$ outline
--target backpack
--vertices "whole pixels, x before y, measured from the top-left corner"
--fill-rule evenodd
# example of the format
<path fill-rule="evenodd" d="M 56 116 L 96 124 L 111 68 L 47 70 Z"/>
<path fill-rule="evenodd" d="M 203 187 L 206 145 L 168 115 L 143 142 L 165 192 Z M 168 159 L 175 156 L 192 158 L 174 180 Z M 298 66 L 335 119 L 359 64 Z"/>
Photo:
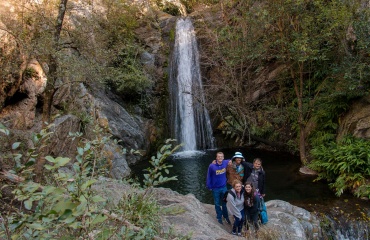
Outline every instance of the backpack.
<path fill-rule="evenodd" d="M 260 219 L 262 224 L 266 224 L 268 221 L 267 209 L 263 198 L 262 197 L 260 198 L 259 213 Z"/>
<path fill-rule="evenodd" d="M 226 191 L 223 196 L 223 202 L 227 202 L 227 197 L 229 192 L 234 198 L 235 200 L 236 196 L 235 194 L 232 190 L 231 192 L 231 188 L 230 190 Z"/>

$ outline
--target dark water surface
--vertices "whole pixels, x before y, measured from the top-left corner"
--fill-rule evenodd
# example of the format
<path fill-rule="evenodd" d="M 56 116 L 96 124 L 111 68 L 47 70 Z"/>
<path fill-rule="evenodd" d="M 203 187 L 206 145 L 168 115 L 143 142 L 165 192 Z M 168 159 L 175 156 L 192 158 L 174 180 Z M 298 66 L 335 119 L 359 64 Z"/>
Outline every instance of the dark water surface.
<path fill-rule="evenodd" d="M 326 204 L 327 202 L 336 198 L 333 192 L 329 190 L 327 184 L 323 182 L 312 182 L 316 177 L 303 175 L 298 172 L 301 165 L 298 158 L 289 154 L 276 152 L 271 152 L 255 149 L 227 149 L 223 150 L 226 159 L 231 159 L 235 151 L 241 151 L 247 161 L 252 162 L 254 158 L 258 157 L 262 159 L 263 163 L 263 167 L 266 173 L 266 201 L 274 199 L 284 200 L 294 204 L 299 202 L 309 204 L 317 203 Z M 212 194 L 205 186 L 207 170 L 209 165 L 215 157 L 217 150 L 202 152 L 193 152 L 181 153 L 172 157 L 167 161 L 175 166 L 170 169 L 170 174 L 178 176 L 179 181 L 174 181 L 164 184 L 163 187 L 167 187 L 182 194 L 192 193 L 203 203 L 213 204 Z M 147 162 L 141 162 L 133 167 L 134 176 L 142 179 L 143 169 L 150 166 Z"/>

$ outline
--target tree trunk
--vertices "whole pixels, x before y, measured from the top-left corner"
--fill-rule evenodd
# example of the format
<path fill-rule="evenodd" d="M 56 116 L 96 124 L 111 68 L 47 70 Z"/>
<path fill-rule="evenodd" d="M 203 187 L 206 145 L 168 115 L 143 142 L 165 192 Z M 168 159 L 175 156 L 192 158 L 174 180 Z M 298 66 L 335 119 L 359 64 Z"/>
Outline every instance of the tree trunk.
<path fill-rule="evenodd" d="M 297 97 L 298 105 L 298 115 L 299 135 L 299 143 L 300 159 L 303 165 L 307 165 L 306 146 L 306 141 L 305 126 L 306 126 L 304 118 L 303 101 L 303 75 L 304 63 L 300 63 L 299 66 L 299 70 L 300 74 L 299 78 L 299 82 L 295 79 L 295 75 L 292 68 L 291 73 L 294 84 L 294 89 Z"/>
<path fill-rule="evenodd" d="M 51 108 L 54 94 L 55 90 L 55 85 L 57 77 L 58 62 L 55 53 L 50 53 L 49 58 L 49 67 L 47 84 L 43 95 L 44 97 L 42 118 L 43 122 L 43 126 L 47 125 L 50 121 Z M 59 41 L 62 28 L 68 0 L 60 0 L 57 19 L 56 20 L 53 43 L 55 52 L 59 52 Z"/>
<path fill-rule="evenodd" d="M 59 46 L 59 41 L 62 28 L 68 0 L 60 0 L 57 19 L 56 20 L 53 43 L 54 49 L 51 50 L 55 52 L 50 53 L 48 58 L 49 62 L 49 70 L 47 76 L 47 84 L 45 90 L 43 94 L 43 110 L 42 115 L 43 127 L 50 123 L 51 110 L 53 98 L 55 91 L 56 91 L 55 84 L 58 77 L 58 60 L 55 53 L 59 51 L 60 47 Z M 46 153 L 42 152 L 37 160 L 35 168 L 35 181 L 40 182 L 43 176 L 43 168 L 45 161 L 45 157 Z"/>
<path fill-rule="evenodd" d="M 57 60 L 50 53 L 49 58 L 49 69 L 47 83 L 46 87 L 43 93 L 43 108 L 42 115 L 43 127 L 44 127 L 50 123 L 51 108 L 53 99 L 53 97 L 55 90 L 55 84 L 57 77 Z"/>

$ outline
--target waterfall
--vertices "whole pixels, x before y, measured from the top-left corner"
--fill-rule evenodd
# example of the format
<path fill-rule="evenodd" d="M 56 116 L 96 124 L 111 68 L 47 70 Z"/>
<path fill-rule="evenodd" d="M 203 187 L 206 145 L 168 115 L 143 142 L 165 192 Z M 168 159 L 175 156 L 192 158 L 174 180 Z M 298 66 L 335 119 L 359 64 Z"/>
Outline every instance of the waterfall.
<path fill-rule="evenodd" d="M 176 25 L 175 45 L 171 63 L 171 69 L 169 85 L 171 100 L 170 115 L 171 121 L 171 131 L 173 136 L 181 143 L 183 143 L 183 151 L 197 150 L 215 148 L 211 125 L 208 112 L 205 106 L 205 97 L 204 97 L 199 64 L 199 54 L 194 29 L 191 21 L 188 17 L 184 19 L 178 19 Z"/>

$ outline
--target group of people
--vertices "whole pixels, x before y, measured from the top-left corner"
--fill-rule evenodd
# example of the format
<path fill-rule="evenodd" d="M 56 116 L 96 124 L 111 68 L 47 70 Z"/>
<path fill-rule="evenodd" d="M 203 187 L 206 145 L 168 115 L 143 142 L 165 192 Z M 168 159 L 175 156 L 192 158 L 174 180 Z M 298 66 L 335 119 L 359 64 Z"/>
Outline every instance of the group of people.
<path fill-rule="evenodd" d="M 217 152 L 216 159 L 210 165 L 208 169 L 206 185 L 208 189 L 212 191 L 217 219 L 220 224 L 223 224 L 223 218 L 228 224 L 232 224 L 229 218 L 229 212 L 233 215 L 234 219 L 232 234 L 241 236 L 242 229 L 243 225 L 247 225 L 248 228 L 253 225 L 256 232 L 259 228 L 258 219 L 260 201 L 265 195 L 265 173 L 262 167 L 262 160 L 259 158 L 255 158 L 252 163 L 246 161 L 241 152 L 236 152 L 232 159 L 224 160 L 224 152 Z M 227 201 L 223 201 L 223 197 L 228 190 Z"/>

